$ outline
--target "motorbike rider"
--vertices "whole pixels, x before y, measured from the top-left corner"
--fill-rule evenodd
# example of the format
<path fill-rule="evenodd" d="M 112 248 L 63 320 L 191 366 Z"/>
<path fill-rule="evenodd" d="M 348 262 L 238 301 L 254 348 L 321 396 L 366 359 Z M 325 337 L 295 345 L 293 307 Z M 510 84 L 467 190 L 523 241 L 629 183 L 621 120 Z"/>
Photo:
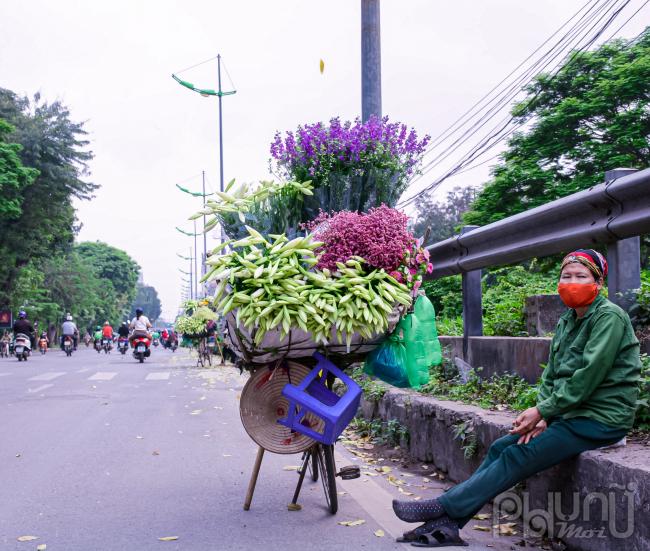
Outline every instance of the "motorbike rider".
<path fill-rule="evenodd" d="M 62 335 L 60 340 L 60 344 L 62 351 L 64 348 L 64 344 L 65 337 L 71 337 L 73 341 L 73 350 L 77 350 L 79 332 L 77 327 L 70 313 L 68 313 L 65 320 L 62 325 Z"/>
<path fill-rule="evenodd" d="M 27 314 L 24 310 L 20 310 L 18 318 L 20 318 L 14 322 L 13 327 L 14 339 L 19 332 L 29 337 L 32 349 L 36 348 L 35 347 L 35 341 L 34 328 L 31 323 L 27 318 Z"/>
<path fill-rule="evenodd" d="M 110 321 L 105 321 L 104 325 L 102 329 L 102 336 L 111 340 L 112 343 L 113 337 L 113 329 L 109 322 Z"/>
<path fill-rule="evenodd" d="M 98 325 L 95 330 L 93 337 L 94 344 L 97 344 L 98 340 L 101 344 L 102 336 L 102 327 Z"/>
<path fill-rule="evenodd" d="M 44 340 L 46 345 L 46 348 L 48 348 L 50 343 L 49 340 L 48 336 L 46 331 L 43 331 L 40 336 L 39 341 L 39 346 L 41 340 Z"/>
<path fill-rule="evenodd" d="M 149 320 L 143 313 L 143 309 L 138 307 L 136 310 L 136 315 L 131 322 L 129 328 L 133 331 L 130 337 L 130 343 L 133 347 L 133 339 L 137 337 L 145 337 L 151 340 L 151 336 L 148 331 L 152 326 Z"/>
<path fill-rule="evenodd" d="M 118 329 L 118 336 L 121 338 L 128 338 L 129 334 L 129 328 L 127 322 L 125 321 L 126 322 L 122 322 L 122 323 Z"/>

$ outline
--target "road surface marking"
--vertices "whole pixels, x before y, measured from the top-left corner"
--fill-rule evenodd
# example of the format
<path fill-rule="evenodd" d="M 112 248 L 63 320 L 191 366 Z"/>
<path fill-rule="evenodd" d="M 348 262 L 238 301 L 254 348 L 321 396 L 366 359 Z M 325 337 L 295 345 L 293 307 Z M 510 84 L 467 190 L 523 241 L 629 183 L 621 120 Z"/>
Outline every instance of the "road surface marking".
<path fill-rule="evenodd" d="M 38 387 L 34 389 L 28 389 L 27 393 L 35 393 L 40 392 L 44 390 L 53 386 L 55 385 L 51 384 L 45 384 L 43 385 Z"/>
<path fill-rule="evenodd" d="M 30 378 L 27 380 L 34 381 L 50 381 L 66 374 L 66 372 L 47 372 Z"/>
<path fill-rule="evenodd" d="M 82 373 L 86 372 L 90 370 L 90 368 L 83 368 L 75 372 L 78 373 Z"/>
<path fill-rule="evenodd" d="M 117 372 L 103 372 L 99 371 L 87 379 L 90 380 L 94 380 L 109 381 L 117 375 Z"/>
<path fill-rule="evenodd" d="M 165 380 L 169 379 L 170 373 L 171 372 L 153 372 L 148 374 L 145 378 L 145 380 Z"/>

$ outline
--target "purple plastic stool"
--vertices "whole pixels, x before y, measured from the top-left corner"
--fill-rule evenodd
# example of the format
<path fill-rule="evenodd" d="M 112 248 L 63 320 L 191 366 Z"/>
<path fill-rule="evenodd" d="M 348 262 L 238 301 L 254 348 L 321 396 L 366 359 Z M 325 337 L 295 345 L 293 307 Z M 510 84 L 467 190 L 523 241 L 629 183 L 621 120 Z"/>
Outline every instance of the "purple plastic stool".
<path fill-rule="evenodd" d="M 287 384 L 282 391 L 282 395 L 288 399 L 288 414 L 286 418 L 277 420 L 279 423 L 324 444 L 330 445 L 334 443 L 356 414 L 362 394 L 362 390 L 355 382 L 319 353 L 314 353 L 313 356 L 318 363 L 299 385 Z M 328 372 L 337 377 L 346 385 L 347 389 L 343 396 L 339 396 L 327 388 L 326 383 Z M 303 417 L 309 412 L 324 420 L 324 429 L 322 434 L 303 424 Z"/>

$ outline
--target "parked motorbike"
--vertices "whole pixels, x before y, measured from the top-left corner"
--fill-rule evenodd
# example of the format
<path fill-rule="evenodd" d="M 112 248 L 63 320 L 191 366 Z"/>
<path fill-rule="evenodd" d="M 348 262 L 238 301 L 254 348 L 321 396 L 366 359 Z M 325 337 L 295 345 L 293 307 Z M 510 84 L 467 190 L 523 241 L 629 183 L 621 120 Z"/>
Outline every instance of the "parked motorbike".
<path fill-rule="evenodd" d="M 47 353 L 48 348 L 47 341 L 45 338 L 40 338 L 38 344 L 40 353 L 43 355 Z"/>
<path fill-rule="evenodd" d="M 74 341 L 72 336 L 66 335 L 63 340 L 63 349 L 66 354 L 67 357 L 71 357 L 72 353 L 74 349 Z"/>
<path fill-rule="evenodd" d="M 102 340 L 102 349 L 104 350 L 105 354 L 109 354 L 112 348 L 112 341 L 109 337 L 104 337 Z"/>
<path fill-rule="evenodd" d="M 19 361 L 27 361 L 28 356 L 31 354 L 31 342 L 29 336 L 19 333 L 15 336 L 14 343 L 14 353 L 18 360 Z"/>
<path fill-rule="evenodd" d="M 128 339 L 126 338 L 120 338 L 119 337 L 117 347 L 118 345 L 118 351 L 123 355 L 125 355 L 128 349 Z"/>
<path fill-rule="evenodd" d="M 149 357 L 151 353 L 150 348 L 150 340 L 146 337 L 135 337 L 133 340 L 133 345 L 134 349 L 133 354 L 134 358 L 138 359 L 140 363 L 144 362 L 145 357 Z"/>

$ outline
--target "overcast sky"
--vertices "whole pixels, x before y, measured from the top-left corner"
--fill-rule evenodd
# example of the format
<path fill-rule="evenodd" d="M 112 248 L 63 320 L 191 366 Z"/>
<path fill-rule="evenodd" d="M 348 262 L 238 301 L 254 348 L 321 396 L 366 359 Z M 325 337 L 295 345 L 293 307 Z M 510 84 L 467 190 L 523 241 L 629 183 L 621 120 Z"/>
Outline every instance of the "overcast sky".
<path fill-rule="evenodd" d="M 165 317 L 172 319 L 180 302 L 181 284 L 179 268 L 188 269 L 175 253 L 188 250 L 193 241 L 175 231 L 174 226 L 192 229 L 186 219 L 201 203 L 175 189 L 175 182 L 198 191 L 204 169 L 211 189 L 218 186 L 217 98 L 204 98 L 174 83 L 170 74 L 221 53 L 238 94 L 224 98 L 225 177 L 249 182 L 268 177 L 268 146 L 275 132 L 336 116 L 351 120 L 360 114 L 360 0 L 251 0 L 247 1 L 97 0 L 7 0 L 0 2 L 0 86 L 28 96 L 39 90 L 46 100 L 61 99 L 70 109 L 74 120 L 85 120 L 94 155 L 91 180 L 101 185 L 93 201 L 78 204 L 78 218 L 84 224 L 78 240 L 100 240 L 124 249 L 142 266 L 144 280 L 158 289 Z M 422 134 L 439 133 L 536 48 L 584 4 L 584 0 L 456 0 L 449 2 L 429 0 L 383 0 L 381 5 L 383 112 L 414 127 Z M 216 60 L 180 75 L 200 87 L 216 88 Z M 487 178 L 487 166 L 457 179 L 450 184 L 479 184 Z M 647 11 L 622 30 L 622 36 L 634 36 L 642 27 Z M 319 73 L 319 59 L 325 62 L 324 74 Z M 224 89 L 232 85 L 224 74 Z M 217 243 L 210 235 L 208 245 Z"/>

